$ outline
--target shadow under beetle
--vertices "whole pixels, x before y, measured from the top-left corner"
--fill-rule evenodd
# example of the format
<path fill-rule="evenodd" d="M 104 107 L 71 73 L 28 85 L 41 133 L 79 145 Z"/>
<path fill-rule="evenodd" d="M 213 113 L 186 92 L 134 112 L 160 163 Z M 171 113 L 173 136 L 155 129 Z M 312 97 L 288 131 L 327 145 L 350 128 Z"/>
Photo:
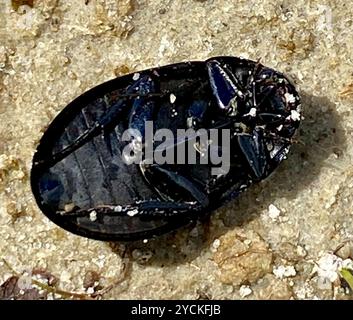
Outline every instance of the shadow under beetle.
<path fill-rule="evenodd" d="M 267 177 L 288 154 L 292 138 L 300 123 L 300 98 L 294 87 L 284 75 L 257 62 L 235 57 L 224 56 L 201 61 L 186 62 L 150 69 L 120 77 L 93 88 L 71 102 L 53 121 L 44 134 L 34 156 L 31 177 L 32 190 L 40 208 L 52 221 L 69 231 L 86 237 L 104 240 L 130 240 L 143 239 L 167 232 L 188 223 L 221 206 L 244 190 L 250 185 Z M 127 165 L 123 149 L 130 143 L 143 153 L 145 149 L 145 135 L 125 142 L 121 135 L 128 129 L 136 129 L 143 133 L 148 121 L 153 121 L 154 129 L 169 128 L 174 134 L 179 129 L 228 129 L 230 133 L 230 163 L 229 170 L 216 176 L 211 173 L 212 165 L 201 163 L 202 153 L 199 145 L 193 144 L 199 155 L 195 164 L 147 164 L 143 161 Z M 222 148 L 222 141 L 209 141 L 206 152 L 219 152 Z M 174 148 L 189 141 L 174 140 L 169 147 Z M 153 150 L 158 149 L 158 143 L 153 143 Z"/>

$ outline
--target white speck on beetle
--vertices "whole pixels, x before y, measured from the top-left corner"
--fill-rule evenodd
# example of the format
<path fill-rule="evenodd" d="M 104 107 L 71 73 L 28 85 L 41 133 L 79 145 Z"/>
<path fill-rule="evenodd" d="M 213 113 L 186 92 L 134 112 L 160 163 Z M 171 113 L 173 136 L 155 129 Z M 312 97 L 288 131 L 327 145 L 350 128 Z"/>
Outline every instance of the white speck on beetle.
<path fill-rule="evenodd" d="M 257 109 L 255 108 L 251 108 L 249 112 L 249 115 L 253 117 L 256 117 Z"/>
<path fill-rule="evenodd" d="M 122 206 L 118 205 L 114 207 L 114 211 L 117 212 L 121 212 L 122 210 Z"/>
<path fill-rule="evenodd" d="M 249 112 L 250 113 L 248 113 L 243 116 L 247 116 L 256 117 L 257 111 L 257 109 L 255 108 L 251 108 Z"/>
<path fill-rule="evenodd" d="M 144 239 L 143 242 L 144 243 L 148 243 L 148 239 Z"/>
<path fill-rule="evenodd" d="M 291 114 L 290 116 L 293 121 L 300 121 L 301 118 L 299 113 L 295 110 L 291 110 Z"/>
<path fill-rule="evenodd" d="M 269 217 L 273 220 L 275 220 L 280 216 L 281 212 L 275 205 L 271 204 L 270 204 L 268 209 L 269 215 Z"/>
<path fill-rule="evenodd" d="M 269 141 L 266 143 L 266 144 L 267 149 L 270 153 L 274 148 L 273 142 Z"/>
<path fill-rule="evenodd" d="M 178 113 L 174 108 L 171 110 L 172 114 L 171 117 L 174 117 L 178 115 Z"/>
<path fill-rule="evenodd" d="M 138 212 L 138 210 L 136 209 L 132 210 L 131 210 L 127 212 L 128 215 L 132 217 L 133 216 L 135 216 Z"/>
<path fill-rule="evenodd" d="M 273 273 L 276 277 L 280 279 L 289 277 L 293 277 L 296 276 L 296 271 L 294 267 L 292 266 L 285 266 L 281 265 L 281 266 L 273 268 Z"/>
<path fill-rule="evenodd" d="M 173 104 L 174 104 L 176 100 L 176 96 L 172 93 L 170 95 L 170 103 Z"/>
<path fill-rule="evenodd" d="M 92 213 L 91 211 L 89 217 L 92 222 L 96 221 L 97 219 L 97 212 L 96 211 L 92 211 Z"/>
<path fill-rule="evenodd" d="M 250 295 L 251 293 L 252 295 L 252 290 L 249 286 L 243 285 L 242 285 L 239 290 L 239 295 L 240 293 L 241 298 L 244 298 Z"/>
<path fill-rule="evenodd" d="M 283 125 L 282 124 L 276 128 L 278 129 L 276 130 L 281 131 L 283 129 Z"/>
<path fill-rule="evenodd" d="M 285 98 L 287 103 L 295 103 L 296 101 L 296 99 L 294 95 L 289 93 L 285 93 Z"/>
<path fill-rule="evenodd" d="M 131 78 L 135 81 L 137 81 L 140 77 L 140 73 L 134 73 L 133 77 Z"/>

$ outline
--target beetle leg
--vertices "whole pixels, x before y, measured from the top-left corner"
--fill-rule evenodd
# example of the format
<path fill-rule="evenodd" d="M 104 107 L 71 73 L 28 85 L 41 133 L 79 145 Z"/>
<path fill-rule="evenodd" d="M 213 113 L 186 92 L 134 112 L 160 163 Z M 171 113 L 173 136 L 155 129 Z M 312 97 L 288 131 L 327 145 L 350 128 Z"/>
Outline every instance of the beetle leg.
<path fill-rule="evenodd" d="M 251 95 L 252 99 L 252 103 L 251 108 L 257 108 L 256 93 L 256 83 L 255 79 L 256 79 L 259 72 L 260 69 L 261 71 L 262 66 L 259 59 L 256 63 L 252 71 L 249 72 L 250 75 L 247 80 L 246 89 L 246 94 Z"/>
<path fill-rule="evenodd" d="M 145 131 L 145 122 L 152 120 L 152 117 L 155 103 L 151 100 L 145 98 L 151 93 L 155 93 L 156 89 L 155 88 L 155 84 L 150 77 L 142 81 L 141 81 L 138 92 L 141 94 L 141 97 L 137 97 L 134 101 L 130 114 L 129 121 L 129 128 L 138 130 L 142 135 Z"/>
<path fill-rule="evenodd" d="M 54 154 L 48 159 L 35 163 L 36 166 L 40 166 L 43 165 L 49 167 L 54 165 L 82 146 L 88 141 L 97 136 L 103 132 L 107 135 L 111 126 L 116 125 L 118 118 L 130 105 L 128 102 L 130 98 L 134 98 L 141 97 L 136 93 L 141 88 L 139 87 L 151 78 L 149 76 L 145 76 L 127 88 L 126 94 L 122 97 L 118 97 L 117 102 L 110 107 L 107 112 L 103 115 L 101 119 L 97 121 L 87 130 L 82 134 L 72 143 L 66 147 L 62 150 Z M 151 97 L 148 93 L 147 97 Z"/>
<path fill-rule="evenodd" d="M 258 114 L 258 118 L 266 124 L 274 124 L 272 125 L 278 124 L 280 125 L 282 121 L 283 121 L 285 117 L 283 115 L 279 114 L 263 112 Z"/>
<path fill-rule="evenodd" d="M 238 79 L 228 70 L 217 61 L 213 60 L 207 61 L 207 68 L 210 82 L 213 93 L 217 101 L 218 105 L 221 109 L 226 111 L 233 115 L 237 115 L 237 99 L 239 98 L 243 99 L 245 94 L 243 89 Z"/>
<path fill-rule="evenodd" d="M 268 165 L 268 154 L 265 142 L 263 138 L 262 131 L 255 130 L 250 134 L 241 134 L 237 135 L 238 143 L 242 152 L 246 159 L 253 173 L 255 178 L 259 180 L 266 174 L 266 170 Z"/>
<path fill-rule="evenodd" d="M 167 170 L 159 166 L 154 167 L 156 170 L 161 172 L 162 173 L 166 176 L 168 180 L 180 187 L 189 193 L 197 202 L 199 204 L 203 207 L 207 207 L 209 205 L 209 201 L 208 196 L 197 187 L 197 185 L 190 180 L 183 176 L 178 174 L 175 172 Z"/>
<path fill-rule="evenodd" d="M 146 98 L 150 94 L 155 93 L 156 89 L 155 86 L 155 82 L 149 77 L 141 80 L 138 90 L 141 96 L 136 98 L 133 103 L 129 118 L 128 127 L 129 129 L 138 130 L 138 140 L 136 137 L 131 141 L 135 152 L 141 152 L 143 148 L 145 141 L 145 133 L 146 121 L 153 121 L 153 114 L 155 107 L 155 101 Z"/>
<path fill-rule="evenodd" d="M 142 174 L 146 180 L 157 192 L 162 198 L 168 200 L 172 200 L 171 198 L 158 188 L 151 182 L 151 178 L 155 176 L 156 174 L 161 173 L 166 182 L 173 184 L 178 187 L 182 189 L 191 195 L 196 202 L 203 207 L 207 207 L 209 203 L 208 196 L 202 191 L 200 189 L 196 184 L 187 178 L 173 171 L 163 168 L 158 165 L 154 165 L 144 166 L 142 163 L 140 166 Z"/>
<path fill-rule="evenodd" d="M 258 59 L 255 64 L 253 70 L 249 72 L 249 76 L 250 75 L 247 80 L 246 89 L 248 89 L 253 86 L 254 82 L 255 84 L 255 80 L 257 77 L 259 72 L 262 68 L 262 64 L 260 63 L 260 59 Z"/>

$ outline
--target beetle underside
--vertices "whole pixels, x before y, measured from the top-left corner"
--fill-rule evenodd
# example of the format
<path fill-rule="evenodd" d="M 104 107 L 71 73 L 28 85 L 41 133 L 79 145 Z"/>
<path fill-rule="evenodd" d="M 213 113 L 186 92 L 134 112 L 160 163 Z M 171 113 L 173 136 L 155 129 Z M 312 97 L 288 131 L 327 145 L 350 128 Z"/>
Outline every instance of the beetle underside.
<path fill-rule="evenodd" d="M 297 92 L 285 76 L 256 62 L 232 57 L 216 57 L 203 62 L 187 62 L 143 71 L 115 79 L 92 89 L 70 103 L 51 124 L 41 140 L 34 158 L 31 178 L 32 188 L 39 206 L 50 219 L 69 231 L 92 238 L 107 240 L 131 240 L 150 237 L 170 230 L 185 224 L 221 206 L 255 182 L 266 178 L 288 154 L 291 140 L 300 123 L 300 100 Z M 206 157 L 226 160 L 227 166 L 222 169 L 209 162 L 204 161 Z M 158 140 L 158 133 L 167 128 L 171 135 L 170 139 Z M 178 163 L 178 150 L 183 150 L 184 162 Z M 181 129 L 192 133 L 181 138 L 177 135 Z M 158 161 L 167 153 L 172 154 L 168 161 Z M 194 151 L 194 162 L 184 161 Z M 151 122 L 153 139 L 146 132 Z M 211 134 L 217 131 L 223 133 L 211 139 Z"/>

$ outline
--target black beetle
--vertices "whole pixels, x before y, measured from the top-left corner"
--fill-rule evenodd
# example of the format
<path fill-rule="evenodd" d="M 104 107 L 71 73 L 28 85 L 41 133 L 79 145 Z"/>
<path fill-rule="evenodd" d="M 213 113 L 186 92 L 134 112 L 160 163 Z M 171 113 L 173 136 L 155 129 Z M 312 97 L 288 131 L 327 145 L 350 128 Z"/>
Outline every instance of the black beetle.
<path fill-rule="evenodd" d="M 93 88 L 71 102 L 53 121 L 44 134 L 34 156 L 31 174 L 31 186 L 38 205 L 45 214 L 58 225 L 74 233 L 91 238 L 106 240 L 130 240 L 143 239 L 167 232 L 205 215 L 235 197 L 252 183 L 266 178 L 288 154 L 292 138 L 300 123 L 300 98 L 294 87 L 284 75 L 257 62 L 241 58 L 224 56 L 201 61 L 186 62 L 150 69 L 120 77 Z M 196 154 L 196 162 L 184 164 L 180 162 L 160 164 L 141 160 L 129 164 L 137 153 L 146 156 L 147 146 L 160 155 L 190 143 Z M 182 139 L 178 137 L 165 144 L 149 138 L 143 133 L 138 136 L 131 134 L 131 129 L 145 132 L 147 122 L 153 122 L 153 134 L 165 127 L 175 134 L 181 129 L 203 130 L 206 140 L 199 135 L 190 135 Z M 213 130 L 229 130 L 229 165 L 227 170 L 219 170 L 217 174 L 212 173 L 213 165 L 201 161 L 205 155 L 225 153 L 223 137 L 211 140 L 208 134 Z M 126 131 L 132 135 L 124 139 Z M 130 152 L 124 153 L 128 145 Z"/>

